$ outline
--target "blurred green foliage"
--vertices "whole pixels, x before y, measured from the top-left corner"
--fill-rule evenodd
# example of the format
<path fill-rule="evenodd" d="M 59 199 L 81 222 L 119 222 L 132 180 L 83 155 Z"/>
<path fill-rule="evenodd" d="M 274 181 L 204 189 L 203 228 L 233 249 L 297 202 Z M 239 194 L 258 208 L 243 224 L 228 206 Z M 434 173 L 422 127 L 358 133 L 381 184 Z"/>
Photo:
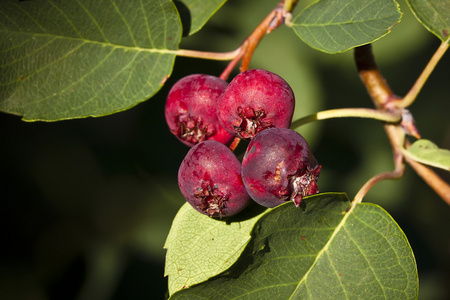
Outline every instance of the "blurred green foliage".
<path fill-rule="evenodd" d="M 106 117 L 47 123 L 25 123 L 15 116 L 0 114 L 0 169 L 2 173 L 0 203 L 0 299 L 147 299 L 164 298 L 168 282 L 163 277 L 164 255 L 163 245 L 174 216 L 184 202 L 176 183 L 178 167 L 188 149 L 169 133 L 164 118 L 164 102 L 168 91 L 176 80 L 191 73 L 220 74 L 227 63 L 180 57 L 176 59 L 174 72 L 162 90 L 154 97 L 130 110 Z M 296 118 L 324 109 L 348 107 L 372 107 L 372 103 L 359 79 L 352 58 L 352 51 L 336 55 L 328 55 L 309 48 L 288 28 L 282 27 L 266 37 L 256 51 L 251 67 L 268 69 L 284 77 L 292 86 L 297 98 Z M 450 208 L 407 166 L 405 176 L 401 180 L 378 183 L 364 200 L 379 204 L 391 214 L 405 232 L 415 253 L 419 271 L 421 299 L 449 299 L 450 259 L 448 252 L 450 241 Z M 323 121 L 300 129 L 323 167 L 319 183 L 321 191 L 345 191 L 351 198 L 366 180 L 377 173 L 393 169 L 391 149 L 380 122 L 370 120 L 340 119 Z M 391 87 L 401 96 L 407 92 L 441 42 L 415 20 L 404 1 L 400 1 L 403 18 L 390 34 L 373 45 L 376 60 Z M 234 50 L 272 8 L 275 2 L 250 0 L 244 1 L 233 0 L 227 2 L 201 31 L 183 40 L 182 48 L 212 51 Z M 449 98 L 448 94 L 450 55 L 446 54 L 432 75 L 415 103 L 410 107 L 423 137 L 431 140 L 442 148 L 450 149 Z M 449 183 L 449 172 L 440 172 Z"/>

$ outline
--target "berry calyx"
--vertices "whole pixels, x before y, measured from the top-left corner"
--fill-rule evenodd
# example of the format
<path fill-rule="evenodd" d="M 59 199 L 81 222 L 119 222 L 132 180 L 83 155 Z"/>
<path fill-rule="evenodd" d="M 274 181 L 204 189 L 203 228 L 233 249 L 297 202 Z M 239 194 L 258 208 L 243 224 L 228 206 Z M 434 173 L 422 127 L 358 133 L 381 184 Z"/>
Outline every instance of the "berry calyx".
<path fill-rule="evenodd" d="M 292 118 L 294 112 L 295 100 L 294 94 L 288 83 L 281 77 L 269 71 L 258 69 L 251 69 L 238 74 L 230 83 L 218 100 L 217 116 L 221 125 L 230 133 L 240 138 L 248 140 L 252 138 L 259 132 L 265 129 L 274 127 L 281 128 L 289 128 Z"/>
<path fill-rule="evenodd" d="M 243 210 L 248 204 L 250 200 L 243 183 L 241 175 L 241 164 L 234 154 L 228 147 L 221 143 L 213 140 L 207 140 L 196 145 L 190 149 L 180 166 L 178 174 L 178 183 L 181 191 L 187 202 L 191 204 L 196 210 L 211 217 L 219 217 L 219 218 L 231 216 Z"/>
<path fill-rule="evenodd" d="M 304 196 L 315 194 L 319 192 L 317 182 L 321 167 L 313 156 L 305 139 L 299 134 L 292 130 L 284 128 L 271 128 L 259 132 L 250 142 L 244 156 L 242 163 L 242 177 L 248 193 L 254 201 L 266 207 L 274 207 L 288 201 L 293 201 L 296 206 L 299 206 Z"/>
<path fill-rule="evenodd" d="M 218 99 L 228 85 L 226 81 L 214 76 L 202 74 L 192 74 L 181 79 L 175 83 L 169 92 L 166 103 L 165 110 L 166 120 L 170 130 L 177 138 L 185 144 L 191 147 L 205 140 L 215 140 L 225 144 L 230 142 L 233 136 L 224 129 L 220 124 L 217 118 L 216 109 Z"/>

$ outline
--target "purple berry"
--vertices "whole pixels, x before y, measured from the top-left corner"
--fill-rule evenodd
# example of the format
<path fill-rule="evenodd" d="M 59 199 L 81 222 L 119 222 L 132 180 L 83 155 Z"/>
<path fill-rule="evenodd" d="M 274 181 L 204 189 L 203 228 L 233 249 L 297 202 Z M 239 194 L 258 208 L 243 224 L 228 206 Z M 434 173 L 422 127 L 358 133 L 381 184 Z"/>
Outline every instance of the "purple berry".
<path fill-rule="evenodd" d="M 249 140 L 257 133 L 264 129 L 273 127 L 284 128 L 289 128 L 291 123 L 294 110 L 295 102 L 294 94 L 288 83 L 281 77 L 269 71 L 257 69 L 251 69 L 237 75 L 230 83 L 218 101 L 217 115 L 220 123 L 227 131 L 238 137 Z"/>
<path fill-rule="evenodd" d="M 214 76 L 201 74 L 194 74 L 185 77 L 176 82 L 169 92 L 166 103 L 165 110 L 166 120 L 170 130 L 177 138 L 185 144 L 192 147 L 194 145 L 205 140 L 214 140 L 227 144 L 234 137 L 224 129 L 222 127 L 218 121 L 216 113 L 217 101 L 219 97 L 228 85 L 226 81 Z"/>
<path fill-rule="evenodd" d="M 198 211 L 211 217 L 226 217 L 234 215 L 244 209 L 250 201 L 249 197 L 243 184 L 241 176 L 241 164 L 232 151 L 226 146 L 217 141 L 209 140 L 198 144 L 191 148 L 182 162 L 178 174 L 178 183 L 181 191 L 186 200 Z"/>
<path fill-rule="evenodd" d="M 291 200 L 292 200 L 298 208 L 303 197 L 309 195 L 319 193 L 317 182 L 319 174 L 321 168 L 312 154 L 307 143 L 303 137 L 293 130 L 282 128 L 271 128 L 259 132 L 250 142 L 244 156 L 242 164 L 242 177 L 247 191 L 251 198 L 261 205 L 267 207 L 274 207 Z"/>

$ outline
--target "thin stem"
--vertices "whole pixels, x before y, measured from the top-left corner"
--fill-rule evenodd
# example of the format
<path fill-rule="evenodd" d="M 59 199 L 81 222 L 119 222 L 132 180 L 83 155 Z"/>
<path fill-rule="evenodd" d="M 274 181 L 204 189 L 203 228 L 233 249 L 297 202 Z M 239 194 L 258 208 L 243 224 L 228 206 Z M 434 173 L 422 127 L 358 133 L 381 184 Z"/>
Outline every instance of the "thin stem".
<path fill-rule="evenodd" d="M 296 5 L 299 0 L 285 0 L 283 10 L 284 8 L 284 11 L 288 12 L 292 12 Z"/>
<path fill-rule="evenodd" d="M 232 60 L 221 74 L 220 78 L 226 80 L 239 61 L 242 60 L 240 68 L 240 73 L 249 69 L 251 59 L 256 48 L 259 44 L 263 37 L 271 32 L 282 24 L 284 23 L 286 15 L 289 15 L 289 11 L 284 10 L 285 1 L 282 0 L 264 19 L 254 30 L 242 43 L 240 47 L 234 51 L 222 54 L 224 58 L 228 58 Z M 298 0 L 289 0 L 290 9 L 294 8 Z M 214 56 L 218 58 L 222 56 Z"/>
<path fill-rule="evenodd" d="M 405 108 L 411 105 L 415 100 L 422 89 L 425 83 L 440 60 L 449 47 L 448 39 L 447 42 L 443 42 L 438 48 L 418 78 L 415 83 L 407 94 L 404 98 L 393 102 L 397 107 L 401 107 Z"/>
<path fill-rule="evenodd" d="M 294 129 L 301 126 L 315 121 L 328 119 L 335 118 L 350 117 L 365 118 L 374 119 L 390 123 L 396 123 L 400 122 L 402 118 L 401 113 L 397 112 L 392 112 L 373 109 L 363 108 L 345 108 L 343 109 L 337 109 L 321 111 L 311 115 L 303 117 L 295 121 L 291 124 L 291 128 Z"/>
<path fill-rule="evenodd" d="M 431 168 L 416 161 L 412 158 L 406 155 L 404 157 L 405 160 L 415 171 L 439 196 L 448 204 L 450 205 L 450 185 L 446 182 L 435 172 Z M 410 148 L 411 144 L 409 141 L 405 141 L 405 148 Z"/>
<path fill-rule="evenodd" d="M 239 144 L 241 140 L 239 137 L 235 137 L 229 147 L 230 150 L 234 151 L 237 147 Z"/>
<path fill-rule="evenodd" d="M 267 34 L 271 32 L 282 24 L 284 23 L 284 18 L 285 12 L 283 9 L 284 4 L 284 0 L 282 0 L 277 6 L 277 7 L 270 12 L 266 17 L 245 40 L 242 45 L 244 53 L 241 64 L 240 71 L 242 72 L 248 69 L 250 64 L 251 59 L 256 48 L 259 44 L 263 37 Z"/>
<path fill-rule="evenodd" d="M 194 50 L 178 49 L 180 50 L 175 51 L 176 55 L 180 56 L 196 58 L 202 59 L 217 60 L 231 60 L 233 59 L 240 54 L 241 50 L 241 47 L 229 52 L 223 52 L 219 53 L 213 52 L 206 52 Z"/>
<path fill-rule="evenodd" d="M 355 48 L 355 59 L 360 76 L 372 99 L 377 108 L 400 112 L 405 112 L 404 108 L 412 104 L 425 82 L 440 59 L 449 46 L 448 44 L 442 44 L 432 58 L 418 79 L 413 87 L 403 99 L 401 99 L 394 95 L 376 65 L 371 49 L 370 45 Z M 403 161 L 408 162 L 418 174 L 432 188 L 443 198 L 443 200 L 450 204 L 450 187 L 433 171 L 429 168 L 421 164 L 402 154 L 402 149 L 404 142 L 407 146 L 409 142 L 405 138 L 405 133 L 401 126 L 407 129 L 411 127 L 410 134 L 420 137 L 412 119 L 405 123 L 407 118 L 403 120 L 401 125 L 391 125 L 385 124 L 385 129 L 394 151 L 394 158 L 396 163 L 396 167 L 394 171 L 379 174 L 370 179 L 361 189 L 355 197 L 355 202 L 361 202 L 364 196 L 374 184 L 382 180 L 400 178 L 403 174 Z"/>
<path fill-rule="evenodd" d="M 399 132 L 401 136 L 401 134 L 399 130 L 399 126 L 393 125 L 384 125 L 387 132 L 394 150 L 394 159 L 395 169 L 392 171 L 380 173 L 374 176 L 365 183 L 354 197 L 354 204 L 361 203 L 364 197 L 373 186 L 377 183 L 384 180 L 391 179 L 398 179 L 404 176 L 404 168 L 403 156 L 401 150 L 400 139 L 398 138 Z"/>
<path fill-rule="evenodd" d="M 450 205 L 450 185 L 444 181 L 441 177 L 430 168 L 408 157 L 405 157 L 406 162 L 410 165 L 421 178 L 441 197 L 446 203 Z"/>
<path fill-rule="evenodd" d="M 402 177 L 404 173 L 404 167 L 388 172 L 384 172 L 376 175 L 367 181 L 354 197 L 354 203 L 361 203 L 364 197 L 373 186 L 377 183 L 384 180 L 391 179 L 398 179 Z"/>
<path fill-rule="evenodd" d="M 234 68 L 238 63 L 241 59 L 244 54 L 244 51 L 240 51 L 238 55 L 229 63 L 220 76 L 221 79 L 226 80 L 227 80 L 229 76 Z M 240 47 L 241 49 L 243 48 L 241 47 Z"/>

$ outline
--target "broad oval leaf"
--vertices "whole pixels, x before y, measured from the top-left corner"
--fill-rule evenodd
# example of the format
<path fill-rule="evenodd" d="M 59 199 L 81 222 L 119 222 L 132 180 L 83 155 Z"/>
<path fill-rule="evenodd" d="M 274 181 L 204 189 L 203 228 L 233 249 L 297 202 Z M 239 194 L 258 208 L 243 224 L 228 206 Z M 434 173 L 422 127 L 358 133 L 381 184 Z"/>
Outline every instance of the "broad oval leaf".
<path fill-rule="evenodd" d="M 345 194 L 335 193 L 327 193 L 305 198 L 299 209 L 289 203 L 280 206 L 263 215 L 255 225 L 251 235 L 252 237 L 243 253 L 232 267 L 210 280 L 180 291 L 172 295 L 171 299 L 364 299 L 368 298 L 385 299 L 416 299 L 418 295 L 418 276 L 414 256 L 405 235 L 388 213 L 377 205 L 365 203 L 356 205 L 351 209 L 351 204 Z"/>
<path fill-rule="evenodd" d="M 389 33 L 391 28 L 400 21 L 401 15 L 398 5 L 394 0 L 321 0 L 308 7 L 293 19 L 292 23 L 292 27 L 298 36 L 311 47 L 324 52 L 331 53 L 343 52 L 357 46 L 370 43 L 380 38 Z"/>
<path fill-rule="evenodd" d="M 428 140 L 424 139 L 420 139 L 413 143 L 409 149 L 403 151 L 405 155 L 407 155 L 412 159 L 420 163 L 450 171 L 450 150 L 440 148 L 432 142 Z"/>
<path fill-rule="evenodd" d="M 200 30 L 211 17 L 225 4 L 226 0 L 210 0 L 206 1 L 190 0 L 181 0 L 177 1 L 175 0 L 174 2 L 179 10 L 181 18 L 184 20 L 183 25 L 189 28 L 184 28 L 184 30 L 186 35 L 191 35 Z"/>
<path fill-rule="evenodd" d="M 230 267 L 237 259 L 244 249 L 250 238 L 250 233 L 253 226 L 262 215 L 263 208 L 255 205 L 248 208 L 239 214 L 238 218 L 230 218 L 227 220 L 220 220 L 214 219 L 200 213 L 192 208 L 190 204 L 186 203 L 181 207 L 173 221 L 172 225 L 164 246 L 167 250 L 165 268 L 165 276 L 168 276 L 169 295 L 177 291 L 206 280 Z"/>
<path fill-rule="evenodd" d="M 407 0 L 407 2 L 417 19 L 422 23 L 425 28 L 434 34 L 440 39 L 444 42 L 450 42 L 450 1 L 446 0 Z"/>
<path fill-rule="evenodd" d="M 181 37 L 181 25 L 178 13 L 172 1 L 166 0 L 127 1 L 123 0 L 93 1 L 86 0 L 70 1 L 50 1 L 46 0 L 20 1 L 6 0 L 0 7 L 0 80 L 0 110 L 13 114 L 22 115 L 25 120 L 41 120 L 52 121 L 56 120 L 106 115 L 127 109 L 147 99 L 158 91 L 166 79 L 171 73 L 175 56 Z"/>

